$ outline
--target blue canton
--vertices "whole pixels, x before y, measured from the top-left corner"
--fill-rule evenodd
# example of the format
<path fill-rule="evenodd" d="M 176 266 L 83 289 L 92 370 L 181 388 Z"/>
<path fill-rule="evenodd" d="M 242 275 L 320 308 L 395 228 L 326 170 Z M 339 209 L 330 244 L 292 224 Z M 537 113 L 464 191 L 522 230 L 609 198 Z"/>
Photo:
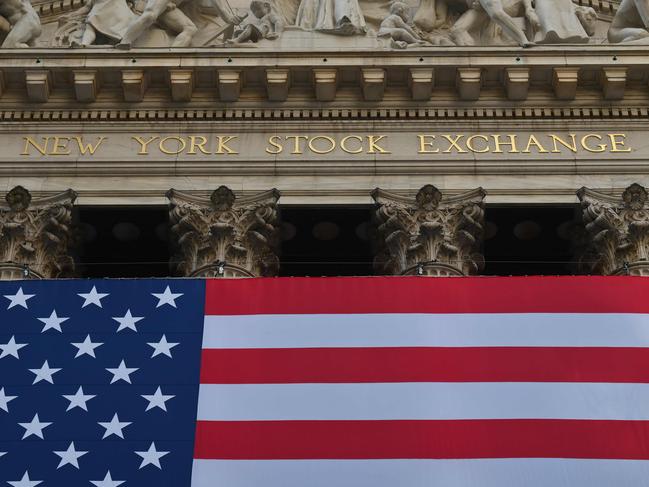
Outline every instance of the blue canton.
<path fill-rule="evenodd" d="M 0 282 L 0 486 L 25 487 L 68 487 L 87 486 L 108 487 L 183 487 L 190 486 L 197 407 L 205 288 L 202 280 L 61 280 L 43 281 Z"/>

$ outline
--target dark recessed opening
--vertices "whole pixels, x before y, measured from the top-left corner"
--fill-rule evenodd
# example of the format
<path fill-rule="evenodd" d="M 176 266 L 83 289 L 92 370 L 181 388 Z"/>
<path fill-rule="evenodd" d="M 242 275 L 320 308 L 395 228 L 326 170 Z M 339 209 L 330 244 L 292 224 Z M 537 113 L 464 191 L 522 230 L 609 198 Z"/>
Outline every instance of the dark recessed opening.
<path fill-rule="evenodd" d="M 324 207 L 282 207 L 281 214 L 282 222 L 281 235 L 280 276 L 323 276 L 372 275 L 372 253 L 368 234 L 371 211 L 370 207 L 350 207 L 344 208 Z"/>
<path fill-rule="evenodd" d="M 485 213 L 486 225 L 484 251 L 486 263 L 483 274 L 490 275 L 551 275 L 574 274 L 575 270 L 573 262 L 573 238 L 580 225 L 576 206 L 496 206 L 488 205 Z"/>
<path fill-rule="evenodd" d="M 147 207 L 143 206 L 131 207 L 82 207 L 77 207 L 75 218 L 78 230 L 77 235 L 78 239 L 77 272 L 80 277 L 161 277 L 170 275 L 169 261 L 170 257 L 168 241 L 168 209 L 164 206 Z"/>

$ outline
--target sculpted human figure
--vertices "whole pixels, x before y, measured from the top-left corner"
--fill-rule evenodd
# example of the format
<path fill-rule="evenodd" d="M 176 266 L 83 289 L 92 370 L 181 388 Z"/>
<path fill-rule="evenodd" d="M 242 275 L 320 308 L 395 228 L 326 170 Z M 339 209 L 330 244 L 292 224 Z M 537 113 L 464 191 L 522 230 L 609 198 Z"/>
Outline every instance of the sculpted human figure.
<path fill-rule="evenodd" d="M 170 46 L 175 47 L 188 47 L 198 30 L 193 21 L 178 7 L 190 0 L 147 0 L 144 10 L 140 16 L 130 23 L 123 37 L 116 47 L 120 49 L 130 49 L 131 45 L 148 29 L 155 23 L 177 35 Z M 226 22 L 232 24 L 239 24 L 243 19 L 227 11 L 222 4 L 222 0 L 211 0 L 208 6 L 215 9 Z"/>
<path fill-rule="evenodd" d="M 389 11 L 391 13 L 380 23 L 380 28 L 377 34 L 378 37 L 388 37 L 392 39 L 395 47 L 400 48 L 407 48 L 409 45 L 416 46 L 430 45 L 421 39 L 408 23 L 410 7 L 405 3 L 397 1 L 391 4 Z"/>
<path fill-rule="evenodd" d="M 366 31 L 366 25 L 364 17 L 359 5 L 358 0 L 301 0 L 297 15 L 295 25 L 306 30 L 312 30 L 341 35 L 347 35 L 364 34 Z"/>
<path fill-rule="evenodd" d="M 85 47 L 94 44 L 99 33 L 114 42 L 120 41 L 124 35 L 129 25 L 137 18 L 136 14 L 131 11 L 125 0 L 89 0 L 84 6 L 67 16 L 63 16 L 61 20 L 63 23 L 73 21 L 76 19 L 82 18 L 81 38 L 73 39 L 69 43 L 74 47 L 81 46 Z"/>
<path fill-rule="evenodd" d="M 253 42 L 257 42 L 262 39 L 268 39 L 272 40 L 278 38 L 284 28 L 284 22 L 280 16 L 273 11 L 270 2 L 258 0 L 253 0 L 250 5 L 250 10 L 258 21 L 254 23 L 247 23 L 241 31 L 235 32 L 235 36 L 230 42 L 236 43 Z"/>
<path fill-rule="evenodd" d="M 610 43 L 633 42 L 643 44 L 649 44 L 649 0 L 622 0 L 608 30 L 608 39 Z"/>
<path fill-rule="evenodd" d="M 483 25 L 490 20 L 500 27 L 509 37 L 525 48 L 535 44 L 527 38 L 522 28 L 511 18 L 521 11 L 533 28 L 539 29 L 539 20 L 532 4 L 532 0 L 480 0 L 460 16 L 451 29 L 451 38 L 459 45 L 474 45 L 476 40 L 471 36 L 470 31 Z"/>
<path fill-rule="evenodd" d="M 33 46 L 36 39 L 41 33 L 41 23 L 38 15 L 32 6 L 29 0 L 0 0 L 0 16 L 4 21 L 0 23 L 0 29 L 5 31 L 7 34 L 2 44 L 1 48 L 24 48 Z"/>

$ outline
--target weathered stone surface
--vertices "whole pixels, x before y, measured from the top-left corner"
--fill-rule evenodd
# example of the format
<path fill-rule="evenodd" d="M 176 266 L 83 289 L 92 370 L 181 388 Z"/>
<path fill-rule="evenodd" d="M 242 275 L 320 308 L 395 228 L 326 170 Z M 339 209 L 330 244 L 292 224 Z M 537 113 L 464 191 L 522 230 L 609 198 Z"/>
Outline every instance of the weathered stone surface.
<path fill-rule="evenodd" d="M 633 183 L 623 193 L 621 199 L 586 188 L 581 188 L 577 194 L 581 204 L 586 231 L 589 237 L 589 241 L 585 251 L 580 257 L 581 266 L 586 272 L 606 275 L 625 274 L 649 276 L 649 207 L 647 191 L 643 186 Z"/>
<path fill-rule="evenodd" d="M 219 186 L 208 199 L 173 190 L 166 193 L 170 203 L 170 219 L 179 250 L 175 259 L 179 273 L 186 276 L 211 277 L 240 277 L 271 276 L 277 273 L 279 265 L 276 249 L 278 234 L 278 224 L 277 202 L 280 196 L 276 189 L 237 199 L 232 191 L 225 186 Z"/>
<path fill-rule="evenodd" d="M 485 263 L 480 250 L 482 242 L 484 222 L 484 199 L 486 192 L 481 188 L 458 195 L 444 198 L 439 190 L 430 184 L 422 187 L 414 198 L 394 194 L 378 188 L 373 191 L 372 196 L 379 207 L 375 210 L 375 218 L 378 228 L 378 251 L 375 258 L 375 270 L 381 274 L 412 274 L 434 276 L 456 276 L 479 273 Z"/>
<path fill-rule="evenodd" d="M 33 278 L 50 278 L 63 277 L 72 273 L 74 266 L 72 259 L 68 254 L 71 237 L 71 212 L 77 194 L 71 190 L 50 196 L 33 200 L 30 192 L 20 186 L 16 186 L 5 195 L 5 203 L 0 204 L 0 279 L 7 280 Z"/>

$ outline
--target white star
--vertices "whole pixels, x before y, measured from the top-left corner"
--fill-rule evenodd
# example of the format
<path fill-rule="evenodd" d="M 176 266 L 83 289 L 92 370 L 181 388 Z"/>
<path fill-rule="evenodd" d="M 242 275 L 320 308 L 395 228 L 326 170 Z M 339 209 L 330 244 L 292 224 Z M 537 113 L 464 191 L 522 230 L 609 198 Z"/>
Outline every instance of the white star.
<path fill-rule="evenodd" d="M 4 454 L 5 456 L 7 452 L 0 452 L 0 457 L 4 456 Z"/>
<path fill-rule="evenodd" d="M 110 383 L 112 384 L 119 380 L 123 380 L 131 385 L 131 379 L 129 375 L 140 369 L 138 368 L 127 368 L 123 359 L 120 364 L 117 368 L 107 368 L 105 369 L 114 375 Z"/>
<path fill-rule="evenodd" d="M 3 296 L 11 301 L 7 309 L 10 309 L 15 306 L 20 306 L 26 309 L 28 309 L 27 301 L 36 295 L 33 294 L 31 295 L 23 293 L 22 287 L 20 287 L 15 295 L 5 295 Z"/>
<path fill-rule="evenodd" d="M 34 379 L 33 384 L 35 384 L 43 380 L 44 380 L 52 384 L 54 383 L 52 375 L 63 369 L 59 368 L 50 368 L 47 359 L 40 369 L 28 369 L 37 376 Z"/>
<path fill-rule="evenodd" d="M 45 324 L 42 330 L 44 332 L 49 329 L 54 329 L 62 333 L 61 324 L 69 319 L 69 317 L 58 317 L 55 310 L 53 310 L 49 318 L 36 318 Z"/>
<path fill-rule="evenodd" d="M 98 422 L 98 424 L 106 429 L 106 430 L 102 438 L 103 439 L 113 434 L 123 439 L 124 439 L 122 429 L 133 423 L 129 422 L 120 422 L 116 412 L 110 422 Z"/>
<path fill-rule="evenodd" d="M 161 470 L 160 459 L 161 458 L 169 453 L 168 451 L 156 451 L 155 444 L 152 442 L 148 450 L 146 451 L 135 451 L 135 453 L 143 459 L 139 468 L 140 470 L 145 466 L 150 464 L 155 466 Z"/>
<path fill-rule="evenodd" d="M 84 298 L 84 302 L 81 308 L 84 308 L 89 305 L 93 304 L 101 308 L 102 308 L 101 298 L 102 299 L 110 294 L 106 293 L 98 293 L 94 285 L 89 293 L 78 293 L 78 296 Z"/>
<path fill-rule="evenodd" d="M 18 397 L 19 396 L 7 396 L 4 391 L 4 387 L 0 389 L 0 409 L 2 409 L 6 412 L 10 412 L 8 410 L 8 403 Z"/>
<path fill-rule="evenodd" d="M 103 480 L 89 481 L 97 487 L 117 487 L 125 482 L 126 481 L 123 481 L 113 480 L 111 476 L 110 471 L 106 471 L 108 472 Z"/>
<path fill-rule="evenodd" d="M 156 306 L 156 308 L 160 307 L 167 304 L 175 308 L 177 307 L 175 301 L 175 300 L 184 295 L 181 293 L 172 293 L 169 286 L 167 286 L 163 293 L 150 293 L 159 300 Z"/>
<path fill-rule="evenodd" d="M 88 451 L 76 451 L 75 449 L 74 442 L 71 442 L 67 450 L 65 451 L 53 451 L 53 453 L 59 456 L 61 460 L 57 468 L 58 469 L 68 464 L 72 465 L 78 469 L 79 469 L 78 459 L 82 456 L 88 453 Z"/>
<path fill-rule="evenodd" d="M 152 358 L 158 355 L 162 354 L 172 358 L 171 349 L 178 345 L 180 343 L 173 343 L 167 342 L 166 336 L 163 333 L 163 335 L 159 342 L 147 343 L 149 346 L 153 347 L 154 351 L 153 350 Z"/>
<path fill-rule="evenodd" d="M 88 411 L 86 402 L 97 396 L 95 395 L 85 395 L 83 390 L 81 385 L 74 395 L 61 395 L 66 399 L 70 401 L 70 403 L 66 411 L 69 411 L 74 408 L 78 407 L 86 411 Z"/>
<path fill-rule="evenodd" d="M 25 428 L 25 432 L 22 438 L 22 440 L 32 435 L 34 435 L 44 440 L 43 432 L 42 430 L 52 424 L 51 422 L 40 422 L 38 415 L 36 413 L 31 422 L 27 423 L 18 423 L 21 427 Z"/>
<path fill-rule="evenodd" d="M 136 328 L 135 324 L 145 318 L 143 317 L 132 317 L 130 309 L 128 309 L 124 317 L 113 317 L 112 319 L 116 321 L 120 324 L 117 330 L 117 332 L 127 328 L 131 329 L 137 332 L 137 328 Z"/>
<path fill-rule="evenodd" d="M 79 349 L 74 357 L 77 358 L 85 354 L 86 354 L 94 358 L 96 358 L 95 354 L 94 349 L 104 344 L 103 343 L 97 342 L 92 342 L 88 334 L 84 341 L 85 342 L 77 343 L 70 343 L 74 346 Z"/>
<path fill-rule="evenodd" d="M 159 386 L 156 391 L 153 395 L 142 395 L 149 403 L 146 409 L 146 412 L 155 407 L 158 407 L 166 412 L 166 401 L 170 400 L 170 399 L 175 397 L 175 395 L 166 395 L 162 394 L 161 388 Z"/>
<path fill-rule="evenodd" d="M 28 471 L 26 471 L 21 480 L 13 481 L 8 481 L 8 485 L 9 484 L 14 487 L 34 487 L 42 483 L 44 481 L 31 480 L 29 477 Z"/>
<path fill-rule="evenodd" d="M 5 344 L 3 345 L 0 344 L 0 349 L 3 351 L 0 355 L 0 359 L 10 355 L 16 357 L 14 358 L 19 358 L 18 350 L 28 345 L 26 344 L 19 344 L 15 342 L 14 336 L 12 336 L 10 340 Z"/>

